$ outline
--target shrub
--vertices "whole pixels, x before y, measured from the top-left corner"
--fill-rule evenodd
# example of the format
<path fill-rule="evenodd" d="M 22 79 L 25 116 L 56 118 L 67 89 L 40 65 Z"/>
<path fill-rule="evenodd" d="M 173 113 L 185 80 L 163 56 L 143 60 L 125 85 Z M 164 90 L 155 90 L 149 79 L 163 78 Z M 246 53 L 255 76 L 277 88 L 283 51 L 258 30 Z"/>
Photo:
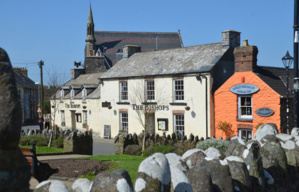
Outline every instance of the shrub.
<path fill-rule="evenodd" d="M 21 138 L 19 143 L 21 144 L 19 145 L 26 146 L 36 145 L 38 142 L 39 141 L 43 139 L 43 137 L 37 136 L 31 136 L 29 137 Z"/>
<path fill-rule="evenodd" d="M 63 146 L 64 140 L 62 139 L 58 139 L 60 138 L 57 139 L 52 142 L 52 146 L 56 148 L 63 148 Z"/>
<path fill-rule="evenodd" d="M 158 146 L 150 147 L 143 152 L 143 156 L 147 157 L 155 153 L 159 152 L 165 154 L 170 152 L 174 152 L 176 149 L 176 148 L 172 146 L 160 145 L 156 145 Z"/>
<path fill-rule="evenodd" d="M 141 154 L 142 149 L 143 148 L 138 145 L 128 145 L 125 149 L 125 154 L 130 155 L 140 156 L 142 153 Z"/>
<path fill-rule="evenodd" d="M 225 120 L 224 122 L 220 121 L 217 125 L 217 129 L 221 130 L 221 132 L 222 130 L 224 134 L 225 132 L 226 137 L 232 137 L 233 135 L 232 125 L 231 123 L 227 123 Z"/>
<path fill-rule="evenodd" d="M 49 138 L 43 137 L 39 140 L 38 141 L 36 144 L 36 146 L 40 146 L 38 147 L 43 146 L 48 146 L 49 140 Z"/>
<path fill-rule="evenodd" d="M 213 139 L 209 139 L 198 143 L 196 147 L 196 148 L 204 150 L 204 151 L 210 147 L 213 147 L 219 150 L 220 151 L 225 152 L 227 150 L 229 142 L 228 140 L 219 140 Z"/>

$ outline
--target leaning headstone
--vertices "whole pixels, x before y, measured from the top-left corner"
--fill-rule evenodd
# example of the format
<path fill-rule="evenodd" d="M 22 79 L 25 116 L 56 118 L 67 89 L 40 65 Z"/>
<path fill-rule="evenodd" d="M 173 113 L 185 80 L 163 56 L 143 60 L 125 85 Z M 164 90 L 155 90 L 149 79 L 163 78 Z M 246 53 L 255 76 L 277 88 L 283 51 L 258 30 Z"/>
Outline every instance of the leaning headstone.
<path fill-rule="evenodd" d="M 170 166 L 171 178 L 171 191 L 174 192 L 193 192 L 192 187 L 189 180 L 185 174 L 178 168 L 175 166 Z"/>
<path fill-rule="evenodd" d="M 229 143 L 228 147 L 225 153 L 225 156 L 237 156 L 242 157 L 243 151 L 247 148 L 245 142 L 240 138 L 241 137 L 235 136 L 229 141 Z"/>
<path fill-rule="evenodd" d="M 30 166 L 18 146 L 19 142 L 22 123 L 22 118 L 21 107 L 17 89 L 13 70 L 8 56 L 6 52 L 0 47 L 0 104 L 1 108 L 0 119 L 0 187 L 0 191 L 14 191 L 18 192 L 29 191 L 30 170 Z"/>

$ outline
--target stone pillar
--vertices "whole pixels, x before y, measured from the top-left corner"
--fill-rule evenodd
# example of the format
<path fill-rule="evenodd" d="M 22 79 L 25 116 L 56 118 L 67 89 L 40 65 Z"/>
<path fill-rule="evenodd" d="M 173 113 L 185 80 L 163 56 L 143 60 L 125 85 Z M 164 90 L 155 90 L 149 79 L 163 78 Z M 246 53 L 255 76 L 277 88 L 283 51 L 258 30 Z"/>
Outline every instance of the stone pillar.
<path fill-rule="evenodd" d="M 0 91 L 0 104 L 1 108 L 0 119 L 0 183 L 0 191 L 29 192 L 29 182 L 31 177 L 30 170 L 30 166 L 27 161 L 23 154 L 18 146 L 20 138 L 22 119 L 21 105 L 20 104 L 13 70 L 8 56 L 4 49 L 0 49 Z"/>

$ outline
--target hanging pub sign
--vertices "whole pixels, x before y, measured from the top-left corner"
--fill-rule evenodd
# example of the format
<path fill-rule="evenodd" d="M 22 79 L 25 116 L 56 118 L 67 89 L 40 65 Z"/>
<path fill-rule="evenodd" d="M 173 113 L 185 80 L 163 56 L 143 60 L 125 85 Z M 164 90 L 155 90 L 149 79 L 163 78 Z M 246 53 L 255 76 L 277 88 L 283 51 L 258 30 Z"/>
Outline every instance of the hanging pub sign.
<path fill-rule="evenodd" d="M 104 101 L 106 102 L 102 102 L 102 107 L 105 108 L 103 107 L 107 107 L 111 106 L 111 102 Z"/>
<path fill-rule="evenodd" d="M 259 89 L 257 86 L 250 84 L 237 84 L 230 88 L 230 91 L 234 93 L 239 95 L 243 95 L 252 94 L 260 90 Z"/>
<path fill-rule="evenodd" d="M 255 113 L 260 116 L 265 117 L 271 116 L 274 112 L 272 109 L 268 108 L 259 108 Z"/>

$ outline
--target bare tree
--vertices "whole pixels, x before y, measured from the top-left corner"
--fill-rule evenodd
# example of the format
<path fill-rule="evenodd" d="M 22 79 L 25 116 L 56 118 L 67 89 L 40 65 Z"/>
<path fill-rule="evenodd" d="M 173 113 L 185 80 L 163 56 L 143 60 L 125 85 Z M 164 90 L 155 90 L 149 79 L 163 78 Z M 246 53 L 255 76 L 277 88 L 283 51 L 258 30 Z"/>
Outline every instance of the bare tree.
<path fill-rule="evenodd" d="M 47 80 L 46 82 L 48 86 L 47 94 L 49 101 L 50 99 L 49 105 L 50 103 L 50 127 L 52 130 L 48 147 L 50 147 L 54 129 L 55 121 L 56 114 L 59 109 L 61 104 L 60 100 L 62 99 L 60 95 L 59 91 L 61 87 L 66 81 L 66 76 L 61 74 L 57 69 L 53 67 L 52 70 L 46 70 L 48 79 Z"/>
<path fill-rule="evenodd" d="M 157 87 L 154 80 L 146 81 L 140 80 L 136 80 L 134 81 L 130 81 L 130 83 L 129 88 L 130 86 L 129 97 L 130 103 L 134 104 L 133 105 L 133 109 L 136 113 L 136 116 L 135 116 L 139 123 L 143 128 L 143 140 L 142 149 L 144 152 L 145 146 L 145 138 L 147 133 L 153 133 L 150 126 L 150 118 L 152 113 L 159 109 L 158 105 L 160 106 L 164 104 L 166 101 L 166 94 L 162 93 L 165 92 L 160 88 L 162 87 Z M 150 88 L 148 87 L 151 86 Z"/>

